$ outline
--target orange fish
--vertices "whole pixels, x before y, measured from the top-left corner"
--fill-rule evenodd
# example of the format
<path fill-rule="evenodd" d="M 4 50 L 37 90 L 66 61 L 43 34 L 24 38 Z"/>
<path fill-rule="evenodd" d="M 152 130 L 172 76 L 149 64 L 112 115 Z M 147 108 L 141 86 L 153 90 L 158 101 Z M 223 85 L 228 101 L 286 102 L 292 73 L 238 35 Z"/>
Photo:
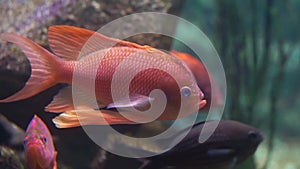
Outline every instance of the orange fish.
<path fill-rule="evenodd" d="M 185 63 L 189 68 L 192 72 L 196 80 L 199 87 L 203 91 L 205 99 L 207 102 L 206 106 L 205 104 L 204 110 L 207 110 L 211 105 L 211 88 L 212 86 L 216 88 L 216 97 L 215 104 L 213 105 L 217 106 L 221 105 L 223 102 L 222 95 L 220 89 L 216 83 L 214 83 L 214 77 L 212 80 L 213 83 L 211 85 L 209 77 L 210 73 L 206 70 L 205 66 L 201 61 L 197 59 L 193 56 L 187 53 L 179 52 L 175 50 L 171 50 L 171 53 L 175 54 L 175 55 L 183 61 L 185 62 Z"/>
<path fill-rule="evenodd" d="M 54 54 L 49 52 L 32 41 L 28 39 L 12 33 L 3 33 L 2 39 L 15 44 L 19 46 L 25 54 L 29 60 L 31 65 L 31 75 L 24 88 L 13 95 L 0 101 L 1 102 L 10 102 L 28 98 L 58 83 L 66 83 L 75 87 L 84 93 L 88 100 L 87 96 L 95 94 L 99 107 L 92 107 L 88 104 L 84 103 L 74 111 L 72 96 L 72 91 L 70 87 L 64 88 L 60 92 L 46 108 L 46 111 L 59 113 L 64 112 L 53 120 L 57 127 L 63 128 L 80 126 L 80 124 L 87 125 L 115 124 L 130 124 L 134 122 L 122 116 L 116 109 L 121 110 L 128 113 L 133 108 L 140 110 L 147 110 L 157 99 L 150 97 L 150 92 L 156 89 L 160 89 L 164 92 L 167 99 L 167 103 L 163 112 L 156 120 L 172 120 L 176 119 L 180 109 L 184 109 L 184 116 L 189 114 L 196 109 L 201 109 L 206 103 L 202 92 L 199 88 L 190 70 L 181 60 L 174 56 L 156 49 L 149 46 L 143 46 L 133 43 L 107 37 L 99 33 L 84 29 L 70 26 L 51 26 L 48 31 L 48 37 L 50 46 Z M 131 76 L 133 71 L 150 65 L 165 69 L 149 68 L 137 73 L 130 83 L 129 90 L 130 103 L 125 98 L 119 97 L 114 103 L 111 88 L 113 76 L 119 65 L 126 60 L 126 65 L 121 68 L 122 76 L 115 80 L 119 83 L 115 87 L 120 95 L 125 95 L 127 91 L 123 89 L 127 77 Z M 73 80 L 75 68 L 81 70 L 75 75 L 83 82 L 89 81 L 93 75 L 92 73 L 96 66 L 96 73 L 94 84 L 96 89 L 92 89 L 85 84 L 80 82 L 74 83 Z M 173 77 L 169 74 L 170 72 L 183 83 L 179 86 Z M 82 51 L 81 50 L 92 34 L 93 36 L 86 46 L 86 50 Z M 98 119 L 100 109 L 101 115 L 106 121 Z M 145 115 L 141 115 L 136 118 L 143 119 Z M 78 59 L 79 54 L 84 57 Z"/>
<path fill-rule="evenodd" d="M 54 144 L 53 143 L 52 136 L 45 123 L 44 123 L 36 114 L 30 122 L 27 128 L 26 133 L 24 140 L 24 144 L 25 158 L 29 169 L 57 169 L 57 164 L 56 159 L 57 153 L 55 150 Z"/>

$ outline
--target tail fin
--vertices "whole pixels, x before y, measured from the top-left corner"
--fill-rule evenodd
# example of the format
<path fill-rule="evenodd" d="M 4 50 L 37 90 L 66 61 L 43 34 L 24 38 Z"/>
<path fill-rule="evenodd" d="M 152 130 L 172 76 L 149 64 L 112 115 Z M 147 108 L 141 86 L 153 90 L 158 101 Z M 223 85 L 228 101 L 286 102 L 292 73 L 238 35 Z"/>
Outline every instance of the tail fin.
<path fill-rule="evenodd" d="M 11 33 L 5 33 L 1 35 L 1 39 L 15 44 L 23 51 L 29 60 L 31 65 L 31 75 L 29 79 L 26 83 L 24 88 L 19 91 L 6 99 L 0 100 L 0 102 L 9 102 L 16 101 L 28 98 L 39 93 L 44 90 L 52 86 L 57 83 L 56 78 L 57 80 L 57 70 L 61 63 L 60 59 L 37 44 L 30 40 L 24 37 Z"/>

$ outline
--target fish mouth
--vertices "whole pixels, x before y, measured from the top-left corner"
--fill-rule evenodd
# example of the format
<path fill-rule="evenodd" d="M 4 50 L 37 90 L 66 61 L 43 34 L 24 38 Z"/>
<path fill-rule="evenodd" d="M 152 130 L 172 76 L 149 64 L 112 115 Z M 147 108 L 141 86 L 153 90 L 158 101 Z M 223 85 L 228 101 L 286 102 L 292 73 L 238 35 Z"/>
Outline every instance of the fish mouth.
<path fill-rule="evenodd" d="M 26 143 L 26 147 L 37 147 L 44 146 L 44 144 L 39 140 L 33 140 L 35 141 L 31 140 L 33 141 L 29 141 Z"/>
<path fill-rule="evenodd" d="M 44 146 L 38 143 L 30 143 L 26 145 L 26 149 L 32 151 L 37 151 L 38 149 L 38 152 L 41 148 L 42 150 Z"/>
<path fill-rule="evenodd" d="M 43 149 L 44 149 L 44 144 L 40 143 L 42 142 L 36 141 L 31 141 L 33 142 L 28 142 L 25 146 L 26 151 L 25 149 L 25 151 L 29 152 L 33 152 L 38 153 Z"/>
<path fill-rule="evenodd" d="M 204 93 L 200 90 L 198 94 L 198 96 L 200 100 L 198 103 L 198 108 L 199 110 L 203 108 L 207 103 L 207 101 L 205 99 Z"/>
<path fill-rule="evenodd" d="M 205 100 L 201 100 L 198 104 L 199 109 L 202 109 L 207 103 L 208 102 L 204 99 Z"/>

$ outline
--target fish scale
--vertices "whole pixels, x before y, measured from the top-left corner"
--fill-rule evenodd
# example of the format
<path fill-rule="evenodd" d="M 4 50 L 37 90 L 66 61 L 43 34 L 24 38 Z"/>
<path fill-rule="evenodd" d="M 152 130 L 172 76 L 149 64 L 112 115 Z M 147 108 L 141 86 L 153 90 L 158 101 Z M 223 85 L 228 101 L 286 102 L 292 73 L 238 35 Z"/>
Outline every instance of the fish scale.
<path fill-rule="evenodd" d="M 137 50 L 128 50 L 127 47 L 122 47 L 120 49 L 114 48 L 109 51 L 99 51 L 107 54 L 101 59 L 99 59 L 99 55 L 104 55 L 98 53 L 92 54 L 78 61 L 79 63 L 73 62 L 79 69 L 84 71 L 78 73 L 82 73 L 82 75 L 78 75 L 83 82 L 85 79 L 90 77 L 92 73 L 91 69 L 99 66 L 96 77 L 96 95 L 98 100 L 104 103 L 110 103 L 112 102 L 110 89 L 111 85 L 111 80 L 114 74 L 116 69 L 121 62 L 125 59 L 130 59 L 129 61 L 130 67 L 126 67 L 125 69 L 139 69 L 145 67 L 150 62 L 145 62 L 146 58 L 149 58 L 149 56 L 144 55 L 142 56 L 133 56 L 130 58 L 131 53 L 134 55 Z M 165 73 L 155 74 L 160 71 L 149 71 L 147 74 L 143 73 L 139 76 L 135 78 L 142 83 L 144 81 L 151 82 L 144 85 L 140 85 L 140 83 L 137 83 L 136 86 L 132 86 L 132 92 L 135 93 L 149 94 L 155 87 L 159 85 L 159 81 L 165 76 Z M 172 64 L 174 65 L 169 64 L 166 71 L 174 71 L 174 70 L 178 71 L 178 69 L 183 69 L 177 64 Z M 150 56 L 150 57 L 157 58 L 158 66 L 161 67 L 164 59 L 158 55 L 154 56 Z M 63 72 L 63 74 L 68 74 L 72 77 L 73 70 L 67 70 L 70 72 Z M 124 80 L 120 79 L 120 82 L 124 82 Z M 117 88 L 116 91 L 122 91 Z M 97 86 L 102 86 L 98 89 Z M 128 52 L 121 52 L 123 51 L 130 51 Z M 98 66 L 97 62 L 100 62 Z M 72 83 L 71 81 L 67 83 Z M 123 83 L 119 85 L 124 85 Z M 175 68 L 172 67 L 177 67 L 177 69 Z M 118 55 L 114 54 L 117 53 Z"/>

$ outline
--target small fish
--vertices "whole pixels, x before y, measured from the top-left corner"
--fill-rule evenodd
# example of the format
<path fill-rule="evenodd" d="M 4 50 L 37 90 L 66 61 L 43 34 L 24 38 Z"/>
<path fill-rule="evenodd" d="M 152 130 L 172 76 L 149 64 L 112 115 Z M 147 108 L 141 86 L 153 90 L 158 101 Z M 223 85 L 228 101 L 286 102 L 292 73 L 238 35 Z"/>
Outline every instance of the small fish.
<path fill-rule="evenodd" d="M 219 124 L 218 121 L 210 121 L 206 122 L 207 127 L 218 124 L 217 128 L 211 136 L 203 143 L 198 143 L 199 135 L 205 123 L 203 122 L 194 125 L 190 132 L 183 140 L 170 150 L 162 154 L 155 156 L 146 159 L 144 164 L 139 169 L 159 169 L 168 166 L 174 166 L 175 168 L 186 169 L 200 168 L 209 169 L 230 169 L 246 159 L 255 152 L 258 146 L 263 139 L 263 136 L 259 130 L 253 127 L 236 121 L 226 120 L 222 120 Z"/>
<path fill-rule="evenodd" d="M 57 169 L 57 164 L 56 159 L 57 153 L 55 149 L 51 134 L 46 125 L 36 114 L 30 122 L 27 128 L 26 133 L 24 140 L 25 158 L 29 169 Z"/>
<path fill-rule="evenodd" d="M 214 77 L 211 77 L 213 82 L 211 85 L 209 77 L 210 73 L 206 70 L 205 66 L 201 61 L 197 59 L 193 56 L 187 53 L 180 52 L 175 50 L 171 50 L 171 53 L 175 54 L 178 57 L 183 61 L 185 62 L 185 63 L 189 68 L 192 72 L 196 80 L 199 87 L 203 92 L 207 103 L 204 108 L 207 109 L 210 107 L 211 103 L 211 88 L 212 86 L 216 88 L 216 98 L 214 106 L 218 106 L 222 104 L 223 104 L 222 94 L 221 93 L 220 89 L 216 83 L 215 82 Z"/>
<path fill-rule="evenodd" d="M 11 33 L 6 33 L 2 34 L 2 39 L 6 41 L 11 42 L 19 46 L 25 54 L 29 60 L 31 65 L 31 75 L 24 88 L 11 96 L 0 101 L 1 102 L 10 102 L 25 99 L 37 94 L 58 83 L 66 83 L 74 86 L 84 93 L 87 100 L 95 93 L 99 107 L 92 107 L 88 104 L 83 104 L 78 110 L 74 111 L 71 87 L 67 87 L 61 90 L 51 103 L 46 107 L 46 111 L 59 113 L 64 112 L 58 116 L 53 120 L 57 127 L 62 128 L 74 127 L 82 125 L 125 124 L 130 124 L 135 123 L 122 116 L 116 109 L 116 107 L 128 112 L 132 107 L 142 110 L 149 108 L 151 102 L 155 102 L 155 99 L 149 96 L 150 92 L 155 89 L 159 89 L 163 90 L 168 101 L 165 110 L 157 120 L 173 120 L 177 118 L 181 103 L 185 112 L 184 116 L 189 114 L 196 109 L 200 109 L 205 106 L 206 101 L 202 92 L 197 85 L 192 73 L 183 61 L 172 55 L 148 46 L 142 46 L 131 42 L 114 39 L 92 31 L 80 28 L 69 26 L 51 26 L 48 31 L 48 35 L 50 46 L 54 54 L 51 53 L 30 40 L 21 36 Z M 122 76 L 117 79 L 119 83 L 116 89 L 123 94 L 128 92 L 121 90 L 126 82 L 126 77 L 130 76 L 132 71 L 150 65 L 155 65 L 160 67 L 164 67 L 164 71 L 157 69 L 149 69 L 139 72 L 133 79 L 130 84 L 129 91 L 130 102 L 129 104 L 123 96 L 114 102 L 112 96 L 111 88 L 112 78 L 117 68 L 123 60 L 128 61 L 126 66 L 122 68 Z M 82 70 L 77 76 L 81 78 L 83 83 L 91 79 L 92 73 L 96 66 L 97 72 L 95 83 L 95 90 L 88 88 L 86 84 L 73 83 L 74 68 Z M 178 76 L 184 84 L 180 87 L 172 76 L 165 72 L 172 72 Z M 93 34 L 92 40 L 88 44 L 87 50 L 81 51 L 82 47 Z M 80 53 L 87 57 L 77 60 Z M 99 110 L 101 110 L 101 115 L 106 121 L 99 119 Z M 98 56 L 103 56 L 100 62 Z M 106 49 L 115 44 L 111 49 Z M 81 112 L 79 117 L 76 112 Z M 143 119 L 142 115 L 137 117 Z"/>

